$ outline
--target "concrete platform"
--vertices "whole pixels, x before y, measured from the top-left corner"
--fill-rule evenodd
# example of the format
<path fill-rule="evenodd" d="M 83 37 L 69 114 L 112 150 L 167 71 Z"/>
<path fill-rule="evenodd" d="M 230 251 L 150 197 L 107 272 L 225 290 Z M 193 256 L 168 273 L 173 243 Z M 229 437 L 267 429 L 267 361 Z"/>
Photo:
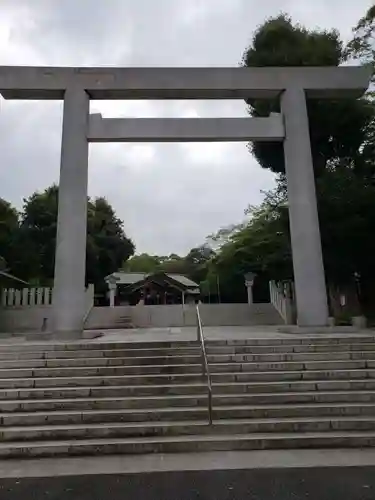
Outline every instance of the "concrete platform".
<path fill-rule="evenodd" d="M 101 336 L 90 340 L 93 342 L 102 341 L 143 341 L 148 342 L 152 341 L 177 340 L 195 340 L 197 337 L 196 327 L 175 327 L 173 328 L 157 328 L 125 329 L 100 331 Z M 230 340 L 258 339 L 267 338 L 271 339 L 278 338 L 295 338 L 301 336 L 301 333 L 292 331 L 288 332 L 283 332 L 276 326 L 224 326 L 220 327 L 204 327 L 204 336 L 206 340 Z M 336 327 L 323 332 L 314 332 L 310 331 L 303 334 L 304 337 L 320 335 L 329 338 L 335 338 L 345 336 L 371 336 L 375 337 L 375 331 L 370 329 L 358 331 L 351 330 L 349 331 L 344 328 Z M 95 331 L 84 331 L 88 334 L 91 334 Z"/>
<path fill-rule="evenodd" d="M 133 474 L 159 472 L 188 471 L 239 470 L 255 469 L 335 467 L 375 467 L 375 449 L 367 449 L 359 450 L 347 449 L 317 450 L 277 450 L 255 451 L 234 451 L 179 454 L 158 454 L 127 456 L 76 457 L 68 458 L 13 460 L 0 460 L 0 478 L 71 476 L 107 474 Z"/>
<path fill-rule="evenodd" d="M 317 468 L 232 470 L 193 471 L 141 474 L 119 474 L 88 476 L 72 476 L 41 478 L 12 478 L 0 480 L 1 500 L 49 500 L 53 499 L 76 500 L 102 500 L 110 496 L 111 500 L 135 499 L 150 500 L 272 500 L 344 500 L 373 500 L 375 495 L 375 480 L 374 467 L 344 467 L 324 468 Z"/>
<path fill-rule="evenodd" d="M 345 327 L 334 327 L 325 329 L 302 331 L 298 330 L 282 331 L 282 327 L 261 325 L 263 326 L 228 326 L 204 327 L 204 336 L 206 340 L 235 340 L 258 339 L 270 339 L 322 337 L 327 338 L 350 337 L 375 337 L 375 329 L 357 330 Z M 84 330 L 83 339 L 88 342 L 138 342 L 177 341 L 196 340 L 197 336 L 196 327 L 170 327 L 166 328 L 146 328 L 98 330 Z M 45 333 L 20 332 L 16 334 L 4 333 L 0 334 L 0 350 L 2 345 L 29 343 L 36 343 L 49 341 L 60 344 L 58 340 L 52 339 Z M 82 343 L 82 339 L 68 341 L 70 343 Z"/>

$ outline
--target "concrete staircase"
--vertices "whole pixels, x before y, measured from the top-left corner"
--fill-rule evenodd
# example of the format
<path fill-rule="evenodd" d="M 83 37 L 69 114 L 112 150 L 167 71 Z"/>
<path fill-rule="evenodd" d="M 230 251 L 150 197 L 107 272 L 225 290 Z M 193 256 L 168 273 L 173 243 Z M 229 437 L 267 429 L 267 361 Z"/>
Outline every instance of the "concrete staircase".
<path fill-rule="evenodd" d="M 375 338 L 356 336 L 322 337 L 297 336 L 293 338 L 255 339 L 244 341 L 208 341 L 207 348 L 213 388 L 213 426 L 208 423 L 206 379 L 201 375 L 201 353 L 199 345 L 191 341 L 139 343 L 102 342 L 59 344 L 47 343 L 0 346 L 0 398 L 1 426 L 0 457 L 19 457 L 170 452 L 288 448 L 366 447 L 375 445 Z"/>
<path fill-rule="evenodd" d="M 122 315 L 117 319 L 115 321 L 115 328 L 122 329 L 130 329 L 134 328 L 134 327 L 131 316 L 126 315 Z"/>

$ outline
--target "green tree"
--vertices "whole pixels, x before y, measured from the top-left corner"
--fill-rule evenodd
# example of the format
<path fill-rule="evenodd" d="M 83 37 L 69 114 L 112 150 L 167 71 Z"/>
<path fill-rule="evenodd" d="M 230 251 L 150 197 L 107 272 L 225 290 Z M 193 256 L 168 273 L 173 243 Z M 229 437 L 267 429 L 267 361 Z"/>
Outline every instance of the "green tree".
<path fill-rule="evenodd" d="M 161 272 L 186 275 L 198 283 L 203 279 L 206 273 L 206 265 L 214 255 L 214 251 L 206 245 L 191 249 L 187 255 L 183 257 L 173 253 L 167 256 L 161 256 L 151 255 L 144 253 L 134 256 L 126 262 L 123 268 L 130 272 L 147 272 L 145 273 Z"/>
<path fill-rule="evenodd" d="M 185 260 L 187 271 L 187 273 L 192 280 L 198 283 L 200 283 L 205 280 L 208 273 L 210 264 L 212 260 L 216 255 L 213 249 L 209 245 L 205 244 L 198 247 L 192 248 L 186 256 Z"/>
<path fill-rule="evenodd" d="M 218 251 L 214 261 L 215 268 L 220 277 L 221 288 L 224 296 L 232 295 L 245 299 L 244 274 L 250 271 L 255 273 L 266 281 L 270 278 L 275 279 L 290 279 L 292 275 L 292 266 L 287 206 L 285 198 L 284 191 L 277 188 L 276 190 L 267 193 L 264 202 L 258 207 L 249 207 L 246 211 L 248 218 L 247 222 L 236 228 L 228 236 L 226 241 Z"/>
<path fill-rule="evenodd" d="M 312 154 L 317 186 L 317 194 L 326 276 L 331 283 L 352 283 L 354 273 L 361 275 L 362 279 L 373 280 L 375 276 L 372 256 L 374 251 L 374 211 L 373 207 L 375 168 L 375 106 L 370 94 L 360 99 L 350 98 L 342 100 L 307 100 L 309 119 Z M 309 30 L 293 22 L 286 14 L 268 20 L 256 31 L 251 44 L 244 53 L 243 62 L 245 66 L 311 66 L 339 65 L 350 57 L 360 58 L 363 64 L 374 64 L 373 40 L 375 8 L 371 8 L 354 30 L 354 40 L 345 49 L 336 30 L 327 31 Z M 284 198 L 283 207 L 268 200 L 254 213 L 252 222 L 236 233 L 228 247 L 223 247 L 223 252 L 231 252 L 243 262 L 268 272 L 273 277 L 288 276 L 292 272 L 287 224 L 288 220 L 284 157 L 281 143 L 255 143 L 250 147 L 261 166 L 279 174 L 278 183 L 279 194 Z M 272 100 L 252 99 L 247 102 L 252 116 L 266 116 L 273 111 L 280 111 L 279 99 Z M 280 237 L 276 239 L 274 229 Z M 282 229 L 277 227 L 282 221 Z"/>
<path fill-rule="evenodd" d="M 375 183 L 367 181 L 365 177 L 360 177 L 350 168 L 341 168 L 327 171 L 317 180 L 317 189 L 320 215 L 321 219 L 321 233 L 326 274 L 329 281 L 338 284 L 345 284 L 352 280 L 355 273 L 359 273 L 363 278 L 367 277 L 373 280 L 375 276 L 375 264 L 373 256 L 375 255 Z"/>
<path fill-rule="evenodd" d="M 172 253 L 168 256 L 159 257 L 159 264 L 157 270 L 167 273 L 188 275 L 190 274 L 190 270 L 188 266 L 185 258 Z"/>
<path fill-rule="evenodd" d="M 21 214 L 21 221 L 19 237 L 16 247 L 27 249 L 27 259 L 22 254 L 18 255 L 18 266 L 23 276 L 27 275 L 28 279 L 39 280 L 42 282 L 52 282 L 54 274 L 54 267 L 57 221 L 57 211 L 58 189 L 57 185 L 52 185 L 40 193 L 38 192 L 33 193 L 30 197 L 24 200 L 23 210 Z"/>
<path fill-rule="evenodd" d="M 23 248 L 23 256 L 19 254 L 18 265 L 22 272 L 22 276 L 26 276 L 30 279 L 38 279 L 42 282 L 52 282 L 54 274 L 54 262 L 56 238 L 57 220 L 58 186 L 54 185 L 39 193 L 38 191 L 25 200 L 21 218 L 20 230 L 17 247 Z M 104 277 L 117 270 L 126 259 L 134 253 L 134 246 L 131 240 L 124 233 L 122 220 L 118 219 L 111 205 L 103 198 L 98 198 L 92 201 L 88 199 L 87 249 L 86 272 L 86 281 L 93 283 L 97 286 L 102 286 Z"/>
<path fill-rule="evenodd" d="M 375 69 L 375 48 L 374 44 L 375 26 L 375 3 L 367 11 L 363 17 L 359 20 L 357 24 L 353 29 L 353 38 L 348 44 L 345 51 L 345 55 L 347 59 L 354 59 L 359 60 L 364 64 L 368 65 Z"/>
<path fill-rule="evenodd" d="M 259 66 L 337 66 L 344 61 L 346 54 L 338 33 L 335 29 L 330 31 L 308 30 L 298 24 L 293 24 L 290 17 L 284 14 L 268 20 L 255 32 L 252 42 L 243 55 L 243 65 L 248 67 Z M 366 138 L 367 128 L 374 115 L 373 108 L 366 99 L 351 98 L 335 100 L 307 100 L 309 117 L 312 154 L 314 167 L 316 175 L 320 175 L 331 161 L 337 164 L 350 158 L 354 163 L 358 156 L 360 149 Z M 262 167 L 269 169 L 282 175 L 285 171 L 283 148 L 281 143 L 263 142 L 250 145 L 251 150 Z M 278 98 L 274 100 L 248 99 L 249 111 L 252 116 L 267 116 L 272 112 L 280 112 L 280 103 Z"/>
<path fill-rule="evenodd" d="M 87 230 L 88 234 L 86 277 L 86 281 L 91 283 L 103 285 L 104 277 L 113 272 L 118 270 L 121 266 L 130 256 L 134 254 L 135 247 L 133 243 L 125 234 L 123 227 L 123 222 L 116 215 L 114 210 L 105 198 L 99 197 L 88 203 L 88 226 Z"/>
<path fill-rule="evenodd" d="M 140 272 L 149 273 L 156 272 L 160 264 L 160 258 L 157 256 L 153 256 L 146 253 L 141 253 L 143 254 L 135 255 L 123 264 L 122 268 L 129 272 Z"/>
<path fill-rule="evenodd" d="M 8 202 L 0 197 L 0 269 L 8 266 L 13 272 L 14 262 L 14 255 L 15 243 L 19 227 L 19 215 L 16 209 Z"/>

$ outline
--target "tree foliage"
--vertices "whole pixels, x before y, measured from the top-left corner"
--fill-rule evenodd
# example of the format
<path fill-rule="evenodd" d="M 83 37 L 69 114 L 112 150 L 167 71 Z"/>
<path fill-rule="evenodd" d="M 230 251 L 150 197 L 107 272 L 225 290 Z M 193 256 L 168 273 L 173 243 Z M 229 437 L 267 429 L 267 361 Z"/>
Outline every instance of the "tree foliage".
<path fill-rule="evenodd" d="M 353 282 L 353 275 L 360 276 L 362 286 L 375 280 L 374 252 L 375 248 L 375 107 L 372 93 L 368 93 L 365 97 L 333 101 L 307 100 L 312 152 L 316 181 L 319 214 L 325 267 L 327 280 L 331 283 L 347 284 Z M 254 143 L 251 149 L 261 166 L 279 174 L 277 191 L 269 193 L 261 207 L 249 211 L 250 221 L 231 235 L 229 241 L 223 246 L 216 259 L 229 269 L 250 267 L 255 271 L 268 273 L 274 278 L 291 277 L 292 265 L 288 229 L 288 217 L 284 157 L 281 144 L 272 143 Z M 297 24 L 293 24 L 288 16 L 282 15 L 267 21 L 257 30 L 251 44 L 244 53 L 243 62 L 244 66 L 280 66 L 339 65 L 350 57 L 358 59 L 360 63 L 374 65 L 374 24 L 375 7 L 372 7 L 354 29 L 354 38 L 345 49 L 337 31 L 310 31 Z M 272 111 L 280 111 L 279 100 L 269 101 L 254 99 L 248 101 L 249 111 L 253 116 L 267 116 Z"/>
<path fill-rule="evenodd" d="M 243 55 L 243 65 L 248 67 L 261 66 L 338 66 L 346 58 L 343 44 L 336 30 L 327 31 L 309 30 L 298 24 L 293 24 L 290 17 L 284 14 L 268 20 L 255 32 L 252 42 Z M 335 100 L 307 100 L 309 119 L 313 162 L 316 175 L 322 174 L 328 162 L 355 160 L 366 137 L 366 129 L 375 112 L 366 99 L 359 100 L 352 98 Z M 285 173 L 285 167 L 282 143 L 262 142 L 250 144 L 250 149 L 262 167 L 277 173 Z M 280 102 L 278 98 L 273 100 L 254 99 L 247 100 L 251 116 L 269 116 L 270 112 L 280 112 Z"/>
<path fill-rule="evenodd" d="M 14 235 L 18 228 L 19 222 L 19 215 L 16 209 L 8 202 L 0 197 L 0 269 L 5 269 L 7 265 L 12 265 L 14 258 Z"/>
<path fill-rule="evenodd" d="M 58 186 L 54 185 L 41 192 L 35 192 L 25 200 L 20 216 L 7 202 L 0 203 L 0 242 L 3 256 L 13 273 L 18 276 L 29 281 L 45 283 L 52 282 L 54 274 L 54 267 L 57 221 Z M 98 198 L 88 201 L 86 281 L 98 286 L 103 285 L 103 277 L 117 270 L 126 259 L 134 253 L 134 244 L 124 233 L 122 220 L 118 219 L 111 205 L 103 198 Z M 8 256 L 9 251 L 6 249 L 11 249 L 12 254 Z"/>
<path fill-rule="evenodd" d="M 163 256 L 151 255 L 144 253 L 134 256 L 125 263 L 123 267 L 125 271 L 134 272 L 144 272 L 148 273 L 161 272 L 176 274 L 182 274 L 189 277 L 198 284 L 206 278 L 208 265 L 216 253 L 207 245 L 203 245 L 191 249 L 186 256 L 180 256 L 176 254 L 171 254 L 168 256 Z"/>
<path fill-rule="evenodd" d="M 89 200 L 88 207 L 88 230 L 87 263 L 86 280 L 91 283 L 98 284 L 103 284 L 104 277 L 120 268 L 123 262 L 125 261 L 134 253 L 135 247 L 132 241 L 124 234 L 123 223 L 116 215 L 112 207 L 105 198 L 100 197 L 93 200 Z"/>
<path fill-rule="evenodd" d="M 353 29 L 353 38 L 348 44 L 345 50 L 345 54 L 346 58 L 359 60 L 364 64 L 370 65 L 371 67 L 375 69 L 374 63 L 375 61 L 375 48 L 374 44 L 375 26 L 375 4 L 368 9 L 365 15 L 361 18 Z"/>

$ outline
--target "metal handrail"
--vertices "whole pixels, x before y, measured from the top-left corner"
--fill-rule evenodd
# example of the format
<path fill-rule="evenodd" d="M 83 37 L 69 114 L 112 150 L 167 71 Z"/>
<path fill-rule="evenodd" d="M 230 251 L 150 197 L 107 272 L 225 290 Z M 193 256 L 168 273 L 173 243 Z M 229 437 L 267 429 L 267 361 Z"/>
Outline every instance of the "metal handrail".
<path fill-rule="evenodd" d="M 212 410 L 212 388 L 211 377 L 208 363 L 207 356 L 204 339 L 203 332 L 202 324 L 200 314 L 199 307 L 197 304 L 196 308 L 197 324 L 197 339 L 199 343 L 200 341 L 202 352 L 202 376 L 206 375 L 207 383 L 208 410 L 208 414 L 209 424 L 212 425 L 213 420 L 212 415 L 213 411 Z"/>

